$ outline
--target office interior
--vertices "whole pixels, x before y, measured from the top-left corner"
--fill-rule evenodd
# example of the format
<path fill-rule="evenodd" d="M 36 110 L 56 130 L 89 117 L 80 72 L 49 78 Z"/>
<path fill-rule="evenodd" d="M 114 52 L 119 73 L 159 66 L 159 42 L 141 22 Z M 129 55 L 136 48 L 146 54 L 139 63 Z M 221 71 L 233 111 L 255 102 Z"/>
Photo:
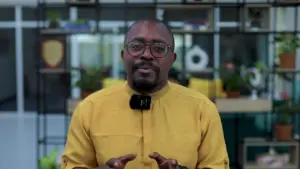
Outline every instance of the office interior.
<path fill-rule="evenodd" d="M 295 0 L 266 1 L 256 0 L 239 1 L 233 0 L 204 1 L 190 0 L 184 2 L 180 0 L 127 0 L 103 0 L 95 1 L 83 0 L 66 2 L 62 0 L 11 0 L 0 2 L 0 134 L 0 168 L 13 169 L 19 168 L 28 169 L 47 169 L 39 163 L 57 149 L 55 164 L 59 165 L 59 155 L 63 151 L 69 121 L 76 106 L 85 96 L 93 91 L 124 82 L 126 76 L 120 58 L 120 52 L 123 48 L 124 33 L 135 20 L 147 18 L 156 18 L 164 21 L 170 27 L 175 39 L 175 51 L 178 57 L 170 74 L 170 80 L 207 96 L 215 102 L 219 110 L 223 125 L 226 142 L 232 168 L 258 169 L 263 168 L 300 169 L 300 138 L 299 110 L 300 100 L 300 12 L 299 1 Z M 82 72 L 93 69 L 98 73 L 91 82 L 77 84 L 89 75 Z M 99 82 L 99 87 L 93 85 Z"/>

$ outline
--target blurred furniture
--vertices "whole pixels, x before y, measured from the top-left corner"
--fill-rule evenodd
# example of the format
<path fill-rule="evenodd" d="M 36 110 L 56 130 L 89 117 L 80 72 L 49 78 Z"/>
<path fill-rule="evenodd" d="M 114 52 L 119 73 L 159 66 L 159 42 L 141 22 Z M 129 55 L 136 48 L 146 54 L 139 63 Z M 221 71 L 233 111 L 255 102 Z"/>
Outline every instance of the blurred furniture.
<path fill-rule="evenodd" d="M 220 113 L 223 114 L 229 113 L 230 114 L 234 113 L 243 114 L 256 113 L 260 113 L 264 112 L 265 113 L 269 113 L 272 109 L 272 102 L 271 100 L 263 99 L 252 100 L 247 98 L 240 98 L 232 99 L 223 98 L 219 99 L 216 99 L 215 102 Z M 67 110 L 69 114 L 72 114 L 78 104 L 81 100 L 82 99 L 68 99 L 68 103 Z"/>
<path fill-rule="evenodd" d="M 299 154 L 300 150 L 299 148 L 300 144 L 300 140 L 283 141 L 269 140 L 265 139 L 267 138 L 244 138 L 240 149 L 240 163 L 243 169 L 271 169 L 269 168 L 278 169 L 299 169 L 300 165 L 300 158 Z M 256 148 L 254 147 L 268 148 L 270 152 L 266 152 L 265 154 L 261 154 L 256 157 L 255 161 L 249 161 L 248 158 L 248 154 L 249 148 Z M 287 152 L 283 153 L 278 153 L 277 154 L 276 149 L 285 148 Z M 274 152 L 271 151 L 276 151 Z"/>

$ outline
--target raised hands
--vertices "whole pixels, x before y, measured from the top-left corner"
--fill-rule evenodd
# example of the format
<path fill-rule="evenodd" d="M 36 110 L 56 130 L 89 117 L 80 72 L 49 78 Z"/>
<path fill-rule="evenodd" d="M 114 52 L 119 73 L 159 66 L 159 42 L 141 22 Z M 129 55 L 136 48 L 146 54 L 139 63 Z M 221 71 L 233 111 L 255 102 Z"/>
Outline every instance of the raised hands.
<path fill-rule="evenodd" d="M 173 159 L 169 159 L 162 156 L 159 153 L 155 152 L 151 154 L 150 153 L 149 157 L 155 160 L 157 163 L 160 169 L 180 169 L 178 164 L 177 160 Z"/>
<path fill-rule="evenodd" d="M 134 160 L 136 158 L 136 154 L 129 154 L 116 158 L 112 158 L 109 160 L 107 162 L 103 169 L 124 169 L 127 163 L 130 161 Z"/>

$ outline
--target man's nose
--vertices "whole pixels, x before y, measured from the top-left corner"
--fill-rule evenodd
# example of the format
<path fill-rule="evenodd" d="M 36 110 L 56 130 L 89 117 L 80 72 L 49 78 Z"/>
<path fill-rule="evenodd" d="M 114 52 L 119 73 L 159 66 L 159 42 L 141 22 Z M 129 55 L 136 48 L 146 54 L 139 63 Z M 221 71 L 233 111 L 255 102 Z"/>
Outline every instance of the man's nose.
<path fill-rule="evenodd" d="M 148 46 L 147 47 L 146 45 L 145 50 L 142 56 L 140 57 L 144 59 L 150 60 L 154 59 L 154 57 L 151 52 L 151 48 Z"/>

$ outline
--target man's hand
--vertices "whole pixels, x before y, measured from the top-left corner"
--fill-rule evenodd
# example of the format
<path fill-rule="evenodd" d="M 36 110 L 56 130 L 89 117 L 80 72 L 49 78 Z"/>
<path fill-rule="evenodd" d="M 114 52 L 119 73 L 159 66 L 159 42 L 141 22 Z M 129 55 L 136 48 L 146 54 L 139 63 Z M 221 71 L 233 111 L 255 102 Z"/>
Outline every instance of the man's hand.
<path fill-rule="evenodd" d="M 148 156 L 156 161 L 160 169 L 179 169 L 179 166 L 177 160 L 173 159 L 168 159 L 160 155 L 159 153 L 155 152 L 151 154 Z"/>
<path fill-rule="evenodd" d="M 127 155 L 116 158 L 113 158 L 107 161 L 106 166 L 105 164 L 104 169 L 124 169 L 127 163 L 130 161 L 134 160 L 136 158 L 136 154 L 127 154 Z"/>

